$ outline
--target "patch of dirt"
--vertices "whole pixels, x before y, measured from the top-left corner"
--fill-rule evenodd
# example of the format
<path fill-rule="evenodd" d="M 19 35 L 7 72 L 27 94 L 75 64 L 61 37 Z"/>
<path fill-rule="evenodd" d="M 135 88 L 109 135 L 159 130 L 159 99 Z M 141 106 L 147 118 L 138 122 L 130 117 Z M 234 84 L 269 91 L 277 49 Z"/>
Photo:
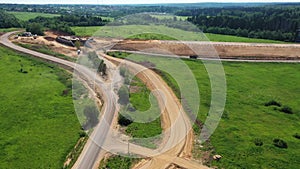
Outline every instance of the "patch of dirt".
<path fill-rule="evenodd" d="M 53 51 L 57 53 L 61 53 L 62 54 L 70 57 L 77 58 L 77 49 L 74 47 L 67 46 L 57 42 L 55 40 L 58 35 L 62 35 L 56 32 L 46 31 L 45 34 L 45 36 L 39 36 L 35 39 L 32 37 L 20 37 L 17 39 L 15 39 L 11 38 L 12 42 L 27 44 L 31 44 L 44 45 L 48 47 Z"/>
<path fill-rule="evenodd" d="M 129 88 L 130 92 L 131 93 L 137 93 L 141 91 L 141 88 L 138 86 L 130 86 L 130 90 Z"/>
<path fill-rule="evenodd" d="M 188 43 L 189 45 L 183 43 L 179 43 L 174 41 L 149 41 L 151 40 L 143 41 L 129 40 L 125 40 L 117 43 L 112 49 L 117 50 L 146 51 L 150 49 L 152 53 L 168 54 L 172 53 L 181 56 L 191 56 L 196 55 L 194 51 L 196 51 L 200 57 L 210 57 L 215 56 L 214 52 L 214 48 L 218 54 L 222 58 L 236 58 L 259 59 L 300 59 L 300 45 L 292 44 L 258 44 L 236 43 L 229 43 L 223 42 L 213 43 Z"/>

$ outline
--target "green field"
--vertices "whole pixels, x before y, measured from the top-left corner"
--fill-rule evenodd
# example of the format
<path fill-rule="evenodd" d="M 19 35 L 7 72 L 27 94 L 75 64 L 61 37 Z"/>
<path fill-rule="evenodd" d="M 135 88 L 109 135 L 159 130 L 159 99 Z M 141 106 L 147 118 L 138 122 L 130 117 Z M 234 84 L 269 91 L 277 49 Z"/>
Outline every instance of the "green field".
<path fill-rule="evenodd" d="M 74 112 L 71 93 L 71 83 L 68 79 L 71 77 L 65 71 L 37 60 L 26 55 L 20 54 L 6 48 L 0 46 L 0 74 L 1 78 L 0 89 L 0 134 L 0 145 L 1 149 L 0 156 L 0 160 L 1 168 L 62 168 L 67 155 L 73 148 L 79 138 L 80 125 Z M 69 90 L 69 92 L 63 94 L 64 90 Z"/>
<path fill-rule="evenodd" d="M 44 17 L 50 18 L 59 16 L 61 15 L 55 14 L 42 13 L 32 12 L 9 12 L 7 13 L 13 14 L 16 18 L 21 20 L 23 21 L 27 21 L 31 19 L 33 19 L 39 16 Z"/>
<path fill-rule="evenodd" d="M 0 31 L 0 33 L 5 33 L 15 31 L 20 30 L 20 28 L 1 28 Z"/>
<path fill-rule="evenodd" d="M 212 155 L 219 154 L 224 157 L 218 162 L 214 161 L 211 165 L 223 168 L 256 168 L 297 169 L 300 165 L 299 157 L 300 140 L 294 137 L 296 133 L 300 134 L 300 88 L 298 84 L 300 81 L 300 64 L 270 63 L 244 63 L 224 62 L 223 65 L 225 70 L 227 82 L 227 99 L 225 111 L 218 127 L 210 139 L 212 146 L 214 147 Z M 193 72 L 198 83 L 201 99 L 198 119 L 204 121 L 210 106 L 210 82 L 206 70 L 201 61 L 185 60 L 185 62 Z M 170 59 L 165 58 L 156 63 L 157 57 L 138 56 L 134 55 L 136 61 L 146 61 L 155 62 L 156 67 L 165 67 L 172 66 Z M 272 140 L 277 138 L 282 139 L 289 145 L 287 149 L 275 147 Z M 271 101 L 274 100 L 281 103 L 282 107 L 270 106 L 268 107 L 264 104 Z M 292 108 L 293 114 L 287 114 L 280 111 L 285 106 Z M 263 146 L 255 146 L 255 140 L 262 140 Z M 199 127 L 195 125 L 195 134 L 199 133 Z M 207 150 L 205 146 L 203 150 Z"/>
<path fill-rule="evenodd" d="M 92 36 L 109 37 L 128 38 L 132 36 L 136 36 L 140 33 L 152 33 L 164 35 L 161 37 L 154 36 L 158 39 L 166 40 L 165 36 L 169 36 L 172 39 L 184 40 L 193 41 L 200 41 L 205 40 L 225 42 L 246 42 L 251 43 L 249 42 L 260 43 L 283 43 L 285 42 L 271 40 L 261 39 L 256 39 L 240 37 L 227 35 L 211 34 L 209 33 L 205 34 L 207 38 L 203 38 L 201 33 L 191 32 L 173 28 L 168 27 L 160 25 L 161 26 L 147 25 L 127 25 L 123 26 L 107 26 L 101 27 L 97 26 L 85 27 L 72 27 L 72 30 L 79 36 Z M 145 38 L 148 39 L 150 38 Z"/>

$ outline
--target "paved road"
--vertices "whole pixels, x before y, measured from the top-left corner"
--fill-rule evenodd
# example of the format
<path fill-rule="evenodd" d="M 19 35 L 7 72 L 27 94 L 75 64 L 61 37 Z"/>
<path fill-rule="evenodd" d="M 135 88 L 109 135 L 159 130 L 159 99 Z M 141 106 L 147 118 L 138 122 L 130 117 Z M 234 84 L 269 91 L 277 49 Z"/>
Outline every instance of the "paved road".
<path fill-rule="evenodd" d="M 60 64 L 61 66 L 66 67 L 75 71 L 88 83 L 93 84 L 95 83 L 97 87 L 101 90 L 104 101 L 104 106 L 101 113 L 102 115 L 99 124 L 95 128 L 88 141 L 83 151 L 73 168 L 80 169 L 87 169 L 94 168 L 99 154 L 101 151 L 101 145 L 105 142 L 106 136 L 110 129 L 110 125 L 114 116 L 115 112 L 115 102 L 112 90 L 109 89 L 110 85 L 106 85 L 100 77 L 95 74 L 96 73 L 87 68 L 76 64 L 72 62 L 61 59 L 48 55 L 33 51 L 16 45 L 9 41 L 8 37 L 17 32 L 11 32 L 7 33 L 0 37 L 0 43 L 8 47 L 21 52 L 49 61 Z"/>

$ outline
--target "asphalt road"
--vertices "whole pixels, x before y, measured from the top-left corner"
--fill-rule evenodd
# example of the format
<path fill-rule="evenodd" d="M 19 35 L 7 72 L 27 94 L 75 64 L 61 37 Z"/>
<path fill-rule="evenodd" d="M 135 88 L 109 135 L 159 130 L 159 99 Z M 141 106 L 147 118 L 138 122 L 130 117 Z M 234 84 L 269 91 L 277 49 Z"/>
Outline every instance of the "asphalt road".
<path fill-rule="evenodd" d="M 99 154 L 101 151 L 101 145 L 105 142 L 106 136 L 110 129 L 110 125 L 114 116 L 115 112 L 115 102 L 112 90 L 109 89 L 111 85 L 106 85 L 101 78 L 88 68 L 78 65 L 75 63 L 44 54 L 24 48 L 16 45 L 9 41 L 9 36 L 18 32 L 11 32 L 5 34 L 0 37 L 0 43 L 4 45 L 17 51 L 31 55 L 41 59 L 57 63 L 65 68 L 72 69 L 77 72 L 76 74 L 84 78 L 87 83 L 93 83 L 101 90 L 104 101 L 104 106 L 101 113 L 102 115 L 99 124 L 95 127 L 93 132 L 90 136 L 88 141 L 84 148 L 84 149 L 73 168 L 80 169 L 87 169 L 94 168 Z"/>

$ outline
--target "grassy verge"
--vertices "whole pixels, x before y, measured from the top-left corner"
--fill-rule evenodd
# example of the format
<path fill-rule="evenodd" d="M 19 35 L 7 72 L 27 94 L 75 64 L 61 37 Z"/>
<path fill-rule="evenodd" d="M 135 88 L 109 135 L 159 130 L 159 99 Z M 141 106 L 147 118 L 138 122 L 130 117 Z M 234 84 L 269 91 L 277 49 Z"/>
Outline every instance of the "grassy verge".
<path fill-rule="evenodd" d="M 63 92 L 71 89 L 70 76 L 65 71 L 23 54 L 16 53 L 9 49 L 0 46 L 0 73 L 1 79 L 0 88 L 1 92 L 0 97 L 0 148 L 1 146 L 0 160 L 1 168 L 30 168 L 62 168 L 66 157 L 73 148 L 80 136 L 80 125 L 75 114 L 71 96 L 71 92 Z"/>
<path fill-rule="evenodd" d="M 297 137 L 297 133 L 300 133 L 300 107 L 300 87 L 294 84 L 300 83 L 300 75 L 296 72 L 300 71 L 300 64 L 272 63 L 247 63 L 223 62 L 227 81 L 227 98 L 226 107 L 219 125 L 217 129 L 212 136 L 209 143 L 205 143 L 204 147 L 197 147 L 198 150 L 212 153 L 206 155 L 208 159 L 208 164 L 222 168 L 289 168 L 297 168 L 300 164 L 299 160 L 300 156 L 298 152 L 300 148 L 300 141 Z M 206 118 L 210 105 L 211 92 L 210 87 L 210 82 L 205 68 L 201 61 L 195 60 L 183 60 L 192 71 L 197 81 L 201 97 L 200 110 L 198 113 L 198 120 L 204 122 Z M 166 67 L 173 63 L 168 59 L 161 59 L 156 63 L 158 57 L 140 56 L 140 60 L 155 63 L 156 67 Z M 287 143 L 287 148 L 279 148 L 276 139 L 280 139 Z M 215 154 L 219 154 L 224 157 L 219 161 L 210 161 Z M 196 133 L 199 134 L 199 125 L 194 127 Z M 198 152 L 194 152 L 199 157 L 206 156 Z M 167 80 L 167 83 L 175 83 L 171 80 Z"/>
<path fill-rule="evenodd" d="M 74 62 L 76 61 L 76 59 L 59 53 L 52 51 L 49 47 L 45 45 L 41 45 L 27 44 L 18 43 L 19 46 L 32 50 L 42 53 L 53 56 L 66 60 Z"/>
<path fill-rule="evenodd" d="M 151 148 L 155 148 L 158 140 L 158 135 L 162 133 L 160 118 L 160 112 L 159 107 L 157 101 L 154 96 L 150 92 L 150 91 L 142 81 L 135 76 L 130 83 L 129 93 L 129 97 L 130 105 L 124 106 L 121 112 L 119 119 L 119 123 L 124 126 L 125 132 L 133 138 L 131 141 L 144 146 Z M 131 121 L 130 120 L 127 124 L 122 117 L 130 117 Z M 141 141 L 136 138 L 149 138 L 141 142 Z"/>
<path fill-rule="evenodd" d="M 165 26 L 159 25 L 161 26 L 149 25 L 125 25 L 123 26 L 106 26 L 102 27 L 98 26 L 84 27 L 72 27 L 72 30 L 79 36 L 94 36 L 107 37 L 114 38 L 114 37 L 134 39 L 134 38 L 141 39 L 150 40 L 154 39 L 161 40 L 172 40 L 176 39 L 180 40 L 197 41 L 208 41 L 206 40 L 217 42 L 236 42 L 259 43 L 284 43 L 286 42 L 272 40 L 260 39 L 248 38 L 235 36 L 215 34 L 207 33 L 205 34 L 207 38 L 203 38 L 201 32 L 194 32 L 186 31 L 179 29 L 172 28 Z"/>
<path fill-rule="evenodd" d="M 23 21 L 27 21 L 31 19 L 33 19 L 39 16 L 48 18 L 57 17 L 61 15 L 55 14 L 42 13 L 32 12 L 7 12 L 11 14 L 12 14 L 17 18 Z"/>
<path fill-rule="evenodd" d="M 132 168 L 134 164 L 138 161 L 137 159 L 129 158 L 130 157 L 117 156 L 113 156 L 111 157 L 107 160 L 102 162 L 101 163 L 99 167 L 99 169 L 128 169 Z"/>
<path fill-rule="evenodd" d="M 3 33 L 11 32 L 14 31 L 21 30 L 21 28 L 1 28 L 0 30 L 0 34 Z"/>

